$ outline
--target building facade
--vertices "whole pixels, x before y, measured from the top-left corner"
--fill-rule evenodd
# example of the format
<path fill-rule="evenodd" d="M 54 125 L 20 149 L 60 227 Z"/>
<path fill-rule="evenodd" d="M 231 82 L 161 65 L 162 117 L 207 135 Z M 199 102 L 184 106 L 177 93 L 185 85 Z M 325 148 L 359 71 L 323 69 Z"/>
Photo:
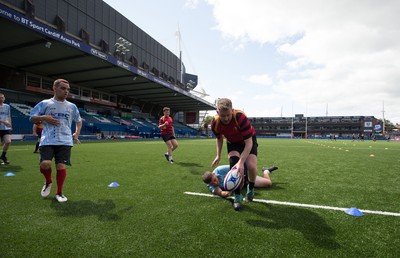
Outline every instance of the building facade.
<path fill-rule="evenodd" d="M 250 119 L 257 132 L 257 135 L 263 137 L 284 137 L 289 138 L 293 137 L 302 138 L 311 138 L 309 137 L 323 138 L 333 136 L 343 138 L 349 138 L 363 136 L 367 138 L 382 134 L 382 122 L 374 117 L 372 116 L 335 116 L 313 117 L 306 117 L 303 115 L 299 114 L 292 117 L 254 117 Z"/>
<path fill-rule="evenodd" d="M 175 82 L 181 81 L 182 67 L 179 57 L 174 54 L 137 26 L 102 0 L 53 0 L 49 1 L 5 0 L 0 2 L 2 2 L 20 10 L 40 21 L 48 25 L 58 29 L 61 33 L 65 33 L 74 36 L 88 44 L 97 47 L 99 51 L 114 54 L 125 61 L 161 76 L 168 80 Z M 141 11 L 137 9 L 132 11 Z M 127 41 L 121 41 L 122 38 Z"/>

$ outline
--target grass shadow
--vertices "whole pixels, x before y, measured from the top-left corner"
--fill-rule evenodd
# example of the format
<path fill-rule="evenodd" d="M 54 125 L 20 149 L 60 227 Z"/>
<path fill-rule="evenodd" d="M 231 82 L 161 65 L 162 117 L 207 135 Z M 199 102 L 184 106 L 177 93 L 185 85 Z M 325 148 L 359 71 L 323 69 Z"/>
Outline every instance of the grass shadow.
<path fill-rule="evenodd" d="M 289 183 L 274 182 L 273 180 L 273 183 L 271 187 L 269 188 L 257 188 L 257 191 L 256 192 L 260 190 L 267 191 L 281 190 L 285 190 L 286 188 L 281 186 L 281 185 L 285 185 Z"/>
<path fill-rule="evenodd" d="M 321 248 L 333 250 L 338 249 L 342 246 L 335 241 L 336 231 L 331 227 L 316 213 L 309 210 L 295 207 L 276 206 L 266 205 L 262 205 L 267 209 L 256 209 L 249 206 L 244 207 L 243 211 L 254 213 L 263 218 L 259 220 L 248 220 L 247 223 L 255 227 L 259 227 L 267 229 L 280 229 L 289 228 L 301 232 L 304 238 Z"/>
<path fill-rule="evenodd" d="M 176 164 L 180 166 L 187 167 L 203 167 L 203 166 L 197 163 L 189 162 L 174 162 L 174 164 Z"/>
<path fill-rule="evenodd" d="M 121 216 L 114 211 L 113 211 L 116 207 L 115 203 L 111 200 L 99 200 L 96 202 L 88 200 L 73 201 L 69 201 L 65 203 L 58 203 L 54 198 L 51 204 L 51 208 L 57 212 L 60 216 L 73 217 L 97 216 L 100 221 L 116 221 L 121 220 Z M 133 207 L 128 207 L 121 211 L 126 212 L 130 211 Z"/>
<path fill-rule="evenodd" d="M 18 172 L 22 170 L 22 167 L 18 165 L 7 164 L 9 165 L 0 165 L 0 172 Z"/>
<path fill-rule="evenodd" d="M 203 175 L 206 170 L 207 169 L 201 170 L 195 169 L 191 169 L 190 172 L 192 175 L 199 175 L 199 176 Z"/>

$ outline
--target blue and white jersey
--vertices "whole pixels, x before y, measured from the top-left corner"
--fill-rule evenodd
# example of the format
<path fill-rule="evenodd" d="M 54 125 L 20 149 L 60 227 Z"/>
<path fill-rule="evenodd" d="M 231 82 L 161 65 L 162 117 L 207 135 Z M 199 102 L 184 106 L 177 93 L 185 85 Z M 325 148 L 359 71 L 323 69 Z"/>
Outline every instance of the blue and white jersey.
<path fill-rule="evenodd" d="M 215 174 L 216 175 L 218 179 L 220 184 L 218 186 L 214 186 L 208 185 L 207 186 L 212 193 L 214 192 L 216 188 L 219 188 L 224 191 L 223 182 L 224 184 L 224 179 L 226 175 L 230 170 L 230 166 L 228 165 L 221 165 L 214 169 L 213 174 Z"/>
<path fill-rule="evenodd" d="M 53 125 L 46 123 L 48 122 L 43 121 L 43 129 L 41 138 L 40 142 L 40 146 L 49 145 L 58 145 L 73 146 L 72 129 L 71 131 L 72 121 L 77 122 L 81 121 L 79 111 L 76 105 L 66 100 L 62 102 L 51 98 L 42 101 L 35 106 L 32 110 L 30 116 L 30 120 L 34 116 L 50 115 L 54 118 L 59 120 L 61 122 L 57 125 Z"/>
<path fill-rule="evenodd" d="M 0 105 L 0 120 L 5 121 L 10 123 L 11 122 L 10 119 L 11 116 L 10 111 L 10 106 L 8 104 L 2 103 L 4 104 Z M 0 123 L 0 130 L 10 130 L 13 129 L 9 127 L 2 123 Z"/>

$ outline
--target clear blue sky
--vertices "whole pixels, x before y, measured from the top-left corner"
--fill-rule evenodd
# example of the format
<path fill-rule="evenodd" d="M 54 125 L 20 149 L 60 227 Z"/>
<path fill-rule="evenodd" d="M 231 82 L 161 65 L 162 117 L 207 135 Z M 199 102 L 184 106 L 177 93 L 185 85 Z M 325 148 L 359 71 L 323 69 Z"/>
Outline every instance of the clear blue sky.
<path fill-rule="evenodd" d="M 294 114 L 304 114 L 308 116 L 325 116 L 372 115 L 378 118 L 384 117 L 394 123 L 400 123 L 400 1 L 390 0 L 383 1 L 367 0 L 346 1 L 342 0 L 284 0 L 280 1 L 260 0 L 171 0 L 167 1 L 153 0 L 107 0 L 105 2 L 129 19 L 160 43 L 179 56 L 179 50 L 176 32 L 179 25 L 182 41 L 183 60 L 188 72 L 199 75 L 199 84 L 195 90 L 199 91 L 203 90 L 210 95 L 206 99 L 211 102 L 218 98 L 225 97 L 231 98 L 235 108 L 244 110 L 249 117 L 290 116 Z"/>

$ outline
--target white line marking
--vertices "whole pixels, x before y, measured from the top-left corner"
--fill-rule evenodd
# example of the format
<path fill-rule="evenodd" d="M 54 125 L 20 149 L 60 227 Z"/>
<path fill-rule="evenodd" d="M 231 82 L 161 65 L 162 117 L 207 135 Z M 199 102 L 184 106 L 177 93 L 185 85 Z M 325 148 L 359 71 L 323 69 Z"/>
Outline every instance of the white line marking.
<path fill-rule="evenodd" d="M 27 148 L 15 148 L 15 147 L 12 149 L 7 150 L 12 152 L 16 151 L 22 151 L 31 150 Z"/>
<path fill-rule="evenodd" d="M 303 207 L 320 209 L 335 210 L 344 211 L 348 209 L 348 208 L 335 207 L 331 206 L 323 206 L 319 205 L 305 204 L 289 202 L 285 202 L 270 200 L 257 199 L 253 199 L 253 202 L 265 203 L 272 204 L 285 205 L 290 206 Z M 400 213 L 399 213 L 380 211 L 367 210 L 359 209 L 361 212 L 366 213 L 374 214 L 391 216 L 395 216 L 400 217 Z M 191 195 L 200 196 L 211 197 L 222 198 L 216 195 L 200 193 L 190 192 L 184 192 L 184 194 Z M 229 199 L 233 199 L 233 197 L 229 197 Z"/>

